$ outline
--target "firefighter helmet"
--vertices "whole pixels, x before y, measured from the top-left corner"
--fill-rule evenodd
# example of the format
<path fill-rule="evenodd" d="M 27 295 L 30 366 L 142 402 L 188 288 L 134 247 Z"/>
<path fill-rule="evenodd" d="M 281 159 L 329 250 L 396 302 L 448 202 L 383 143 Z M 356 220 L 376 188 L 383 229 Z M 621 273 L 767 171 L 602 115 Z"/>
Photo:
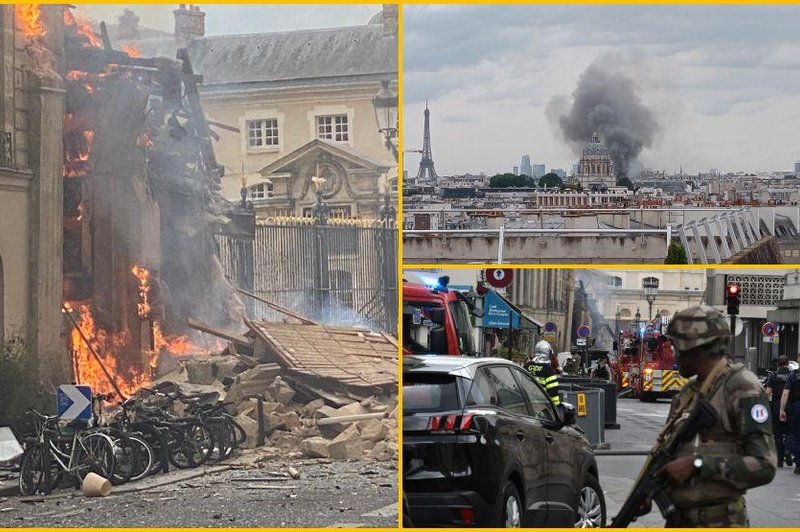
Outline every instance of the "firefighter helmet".
<path fill-rule="evenodd" d="M 723 352 L 730 341 L 730 329 L 725 316 L 722 312 L 710 306 L 702 305 L 688 308 L 675 314 L 667 328 L 667 335 L 671 340 L 677 352 L 682 353 L 704 347 L 703 352 L 712 353 Z"/>
<path fill-rule="evenodd" d="M 542 363 L 549 363 L 553 352 L 553 350 L 551 345 L 548 341 L 542 340 L 535 345 L 534 352 L 534 361 Z"/>

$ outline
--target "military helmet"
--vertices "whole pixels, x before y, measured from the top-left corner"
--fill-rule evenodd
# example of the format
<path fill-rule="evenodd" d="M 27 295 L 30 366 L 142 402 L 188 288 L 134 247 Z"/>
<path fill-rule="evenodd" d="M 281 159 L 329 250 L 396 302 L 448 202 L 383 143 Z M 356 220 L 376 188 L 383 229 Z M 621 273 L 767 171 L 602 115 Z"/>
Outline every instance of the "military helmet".
<path fill-rule="evenodd" d="M 717 309 L 706 305 L 701 305 L 688 308 L 675 314 L 667 327 L 666 336 L 670 338 L 675 348 L 679 352 L 691 351 L 701 347 L 706 347 L 709 352 L 722 352 L 730 340 L 730 328 L 725 315 Z"/>

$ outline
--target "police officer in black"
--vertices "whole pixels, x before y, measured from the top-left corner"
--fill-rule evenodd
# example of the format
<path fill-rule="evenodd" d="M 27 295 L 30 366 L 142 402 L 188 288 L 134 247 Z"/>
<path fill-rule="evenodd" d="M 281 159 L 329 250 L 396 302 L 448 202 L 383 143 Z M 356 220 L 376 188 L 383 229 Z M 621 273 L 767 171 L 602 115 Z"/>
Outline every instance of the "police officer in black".
<path fill-rule="evenodd" d="M 777 467 L 783 467 L 785 461 L 787 465 L 792 466 L 792 455 L 786 452 L 785 443 L 785 438 L 787 426 L 786 422 L 780 420 L 781 400 L 785 386 L 791 373 L 788 356 L 778 356 L 777 362 L 778 366 L 776 371 L 770 375 L 766 383 L 766 393 L 771 405 L 773 424 L 773 433 L 775 441 L 778 458 Z"/>
<path fill-rule="evenodd" d="M 797 369 L 789 374 L 781 396 L 779 419 L 787 424 L 785 432 L 786 436 L 785 440 L 787 449 L 793 456 L 795 464 L 794 474 L 800 474 L 800 463 L 797 462 L 800 457 L 800 377 Z"/>

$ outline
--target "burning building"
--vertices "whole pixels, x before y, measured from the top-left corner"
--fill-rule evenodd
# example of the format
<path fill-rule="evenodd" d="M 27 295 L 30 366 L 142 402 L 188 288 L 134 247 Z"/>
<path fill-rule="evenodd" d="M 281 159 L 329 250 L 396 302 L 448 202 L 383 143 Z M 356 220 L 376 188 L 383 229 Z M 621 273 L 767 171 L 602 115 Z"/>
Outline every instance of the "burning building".
<path fill-rule="evenodd" d="M 45 391 L 70 380 L 92 385 L 97 392 L 115 391 L 124 397 L 153 379 L 162 353 L 191 354 L 206 348 L 190 343 L 185 324 L 190 315 L 221 325 L 241 318 L 241 305 L 224 276 L 214 252 L 214 236 L 229 220 L 219 190 L 224 170 L 215 157 L 211 132 L 200 102 L 197 77 L 184 48 L 169 57 L 138 57 L 138 52 L 113 49 L 104 24 L 98 29 L 74 16 L 70 8 L 62 5 L 2 5 L 2 24 L 3 96 L 1 112 L 5 131 L 0 137 L 0 204 L 4 211 L 0 228 L 0 329 L 24 328 L 31 353 L 37 356 Z"/>

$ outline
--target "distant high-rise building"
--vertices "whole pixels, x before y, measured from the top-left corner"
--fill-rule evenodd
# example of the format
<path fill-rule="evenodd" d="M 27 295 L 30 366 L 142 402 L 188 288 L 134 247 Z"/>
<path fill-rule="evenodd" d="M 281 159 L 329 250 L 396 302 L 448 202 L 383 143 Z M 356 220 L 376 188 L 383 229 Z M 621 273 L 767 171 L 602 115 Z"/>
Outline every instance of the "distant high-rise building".
<path fill-rule="evenodd" d="M 579 169 L 579 165 L 577 163 L 572 165 L 572 175 L 577 175 Z"/>
<path fill-rule="evenodd" d="M 520 165 L 519 170 L 521 175 L 532 176 L 533 172 L 531 164 L 530 155 L 526 154 L 522 156 Z"/>
<path fill-rule="evenodd" d="M 567 174 L 565 170 L 560 168 L 556 168 L 558 169 L 551 169 L 550 172 L 555 174 L 559 176 L 562 180 L 566 179 Z"/>
<path fill-rule="evenodd" d="M 519 167 L 517 166 L 513 166 L 513 172 L 512 170 L 513 175 L 520 175 L 519 171 Z"/>
<path fill-rule="evenodd" d="M 800 161 L 794 163 L 794 173 L 796 174 L 800 174 Z"/>
<path fill-rule="evenodd" d="M 532 177 L 539 178 L 546 174 L 546 166 L 543 164 L 535 164 L 533 165 L 532 166 Z"/>

